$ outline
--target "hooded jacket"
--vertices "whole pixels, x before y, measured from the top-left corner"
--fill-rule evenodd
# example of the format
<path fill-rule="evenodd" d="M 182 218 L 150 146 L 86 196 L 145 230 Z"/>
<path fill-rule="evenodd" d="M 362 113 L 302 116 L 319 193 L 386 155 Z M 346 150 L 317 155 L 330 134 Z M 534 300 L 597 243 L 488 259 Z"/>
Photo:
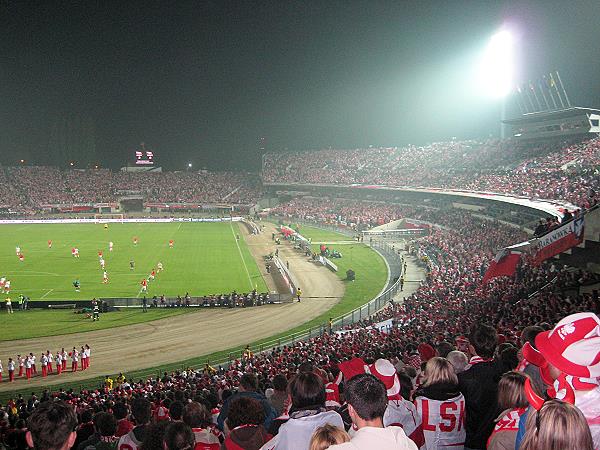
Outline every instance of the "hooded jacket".
<path fill-rule="evenodd" d="M 415 395 L 415 402 L 419 415 L 422 420 L 422 427 L 428 450 L 434 450 L 450 447 L 458 450 L 464 447 L 466 433 L 465 428 L 465 399 L 458 389 L 458 385 L 440 383 L 424 387 L 418 390 Z"/>
<path fill-rule="evenodd" d="M 316 412 L 317 413 L 295 417 L 294 413 L 290 414 L 290 419 L 279 428 L 279 433 L 269 442 L 262 447 L 262 450 L 308 450 L 312 435 L 317 428 L 326 424 L 330 424 L 344 430 L 344 425 L 341 417 L 336 411 L 328 411 Z"/>
<path fill-rule="evenodd" d="M 263 426 L 240 426 L 231 431 L 221 448 L 224 450 L 258 450 L 273 437 L 266 432 Z"/>

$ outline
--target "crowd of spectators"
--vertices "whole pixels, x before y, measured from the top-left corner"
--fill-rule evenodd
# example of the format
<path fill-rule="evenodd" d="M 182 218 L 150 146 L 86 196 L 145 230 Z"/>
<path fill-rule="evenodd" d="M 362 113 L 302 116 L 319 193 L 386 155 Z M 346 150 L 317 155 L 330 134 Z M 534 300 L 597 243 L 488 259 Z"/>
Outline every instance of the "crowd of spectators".
<path fill-rule="evenodd" d="M 133 195 L 141 195 L 146 203 L 198 203 L 254 204 L 260 198 L 261 192 L 260 183 L 257 177 L 247 173 L 219 172 L 114 172 L 108 169 L 70 170 L 61 170 L 56 167 L 21 166 L 17 167 L 0 168 L 0 206 L 5 206 L 15 210 L 38 210 L 44 205 L 77 205 L 95 203 L 115 203 L 120 196 Z"/>
<path fill-rule="evenodd" d="M 502 431 L 503 407 L 519 407 L 518 403 L 507 405 L 496 398 L 502 374 L 527 367 L 524 343 L 532 341 L 527 331 L 534 325 L 541 335 L 567 315 L 587 311 L 600 312 L 598 293 L 579 293 L 580 286 L 597 281 L 593 275 L 549 262 L 536 267 L 525 260 L 518 268 L 515 278 L 496 278 L 487 284 L 481 284 L 486 265 L 497 250 L 526 237 L 512 227 L 459 212 L 424 210 L 420 212 L 422 219 L 442 226 L 433 228 L 431 234 L 410 243 L 406 249 L 420 258 L 428 273 L 416 291 L 401 303 L 393 303 L 374 316 L 340 330 L 253 355 L 249 348 L 228 366 L 166 373 L 161 377 L 101 387 L 95 390 L 44 392 L 41 397 L 15 398 L 1 410 L 4 419 L 0 429 L 9 448 L 24 448 L 26 421 L 41 404 L 67 402 L 75 408 L 81 425 L 91 434 L 81 437 L 79 443 L 90 437 L 94 429 L 100 437 L 100 414 L 125 411 L 118 420 L 125 420 L 129 409 L 138 431 L 124 428 L 127 446 L 150 449 L 155 441 L 168 443 L 170 435 L 159 422 L 176 423 L 189 407 L 200 411 L 201 420 L 189 424 L 198 448 L 223 448 L 308 449 L 314 431 L 325 425 L 350 432 L 352 439 L 339 448 L 434 448 L 453 440 L 454 448 L 485 449 L 489 434 Z M 394 374 L 377 376 L 386 386 L 389 402 L 377 422 L 362 415 L 360 401 L 353 393 L 350 374 L 344 369 L 358 360 L 375 373 L 392 364 Z M 583 394 L 575 399 L 590 424 L 599 418 L 597 374 L 586 378 Z M 439 401 L 453 404 L 465 413 L 451 416 L 459 428 L 435 424 L 424 410 Z M 401 394 L 384 383 L 398 374 Z M 576 441 L 580 447 L 559 447 L 591 449 L 587 435 Z M 371 325 L 391 319 L 393 325 L 382 330 Z M 600 442 L 599 430 L 590 425 L 597 449 Z M 455 433 L 441 441 L 440 432 L 445 427 Z M 534 382 L 552 389 L 552 381 L 540 381 L 539 373 Z M 407 441 L 393 425 L 399 424 L 413 442 Z M 538 412 L 530 410 L 531 417 L 544 417 L 546 406 Z M 136 410 L 143 401 L 146 412 L 142 419 Z M 450 363 L 459 374 L 457 378 L 447 374 Z M 524 437 L 527 448 L 551 448 L 530 445 L 532 438 Z M 489 448 L 515 448 L 516 429 L 510 438 L 513 446 Z M 372 447 L 384 439 L 390 447 Z M 600 332 L 600 321 L 588 337 Z M 115 431 L 105 440 L 116 443 Z M 396 411 L 400 415 L 392 419 L 387 411 Z M 581 419 L 581 412 L 565 412 Z M 397 411 L 408 411 L 411 421 Z M 522 407 L 516 421 L 526 412 Z M 367 212 L 375 218 L 380 212 Z M 433 372 L 447 375 L 435 378 Z M 368 209 L 373 203 L 359 206 Z M 342 372 L 345 380 L 338 384 Z"/>
<path fill-rule="evenodd" d="M 410 146 L 399 148 L 375 148 L 348 150 L 329 149 L 311 152 L 272 153 L 265 156 L 262 177 L 266 183 L 346 184 L 381 185 L 403 187 L 431 187 L 501 193 L 537 199 L 551 199 L 567 201 L 578 206 L 587 208 L 596 202 L 600 183 L 598 168 L 600 164 L 600 137 L 576 142 L 528 143 L 510 141 L 456 141 L 436 143 L 420 147 Z"/>
<path fill-rule="evenodd" d="M 347 199 L 337 199 L 306 197 L 297 197 L 270 210 L 269 213 L 274 216 L 278 216 L 288 221 L 296 219 L 324 224 L 343 225 L 359 229 L 367 229 L 407 217 L 416 215 L 416 209 L 408 206 L 402 206 L 389 203 L 374 203 L 359 202 Z"/>

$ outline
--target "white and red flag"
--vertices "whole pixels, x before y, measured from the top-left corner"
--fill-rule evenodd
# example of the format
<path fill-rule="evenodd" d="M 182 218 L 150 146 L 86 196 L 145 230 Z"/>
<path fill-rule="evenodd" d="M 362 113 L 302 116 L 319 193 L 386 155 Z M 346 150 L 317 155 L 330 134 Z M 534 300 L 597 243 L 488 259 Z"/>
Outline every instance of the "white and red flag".
<path fill-rule="evenodd" d="M 522 253 L 521 251 L 513 250 L 509 248 L 504 248 L 497 254 L 490 264 L 483 278 L 483 284 L 487 283 L 490 279 L 501 276 L 507 276 L 512 277 L 516 273 L 516 269 L 519 263 Z"/>

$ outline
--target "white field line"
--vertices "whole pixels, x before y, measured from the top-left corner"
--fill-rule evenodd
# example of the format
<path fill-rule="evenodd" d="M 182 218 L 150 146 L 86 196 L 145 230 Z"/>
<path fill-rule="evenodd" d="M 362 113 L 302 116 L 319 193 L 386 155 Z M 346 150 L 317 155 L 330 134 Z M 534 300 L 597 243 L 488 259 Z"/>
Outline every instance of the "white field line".
<path fill-rule="evenodd" d="M 51 289 L 49 290 L 42 296 L 39 298 L 41 299 L 45 298 L 47 295 L 51 293 L 54 289 Z"/>
<path fill-rule="evenodd" d="M 232 223 L 230 223 L 230 227 L 232 232 L 232 234 L 236 243 L 239 254 L 247 275 L 249 282 L 251 291 L 254 288 L 252 284 L 252 280 L 248 269 L 242 254 L 240 246 L 235 234 Z"/>

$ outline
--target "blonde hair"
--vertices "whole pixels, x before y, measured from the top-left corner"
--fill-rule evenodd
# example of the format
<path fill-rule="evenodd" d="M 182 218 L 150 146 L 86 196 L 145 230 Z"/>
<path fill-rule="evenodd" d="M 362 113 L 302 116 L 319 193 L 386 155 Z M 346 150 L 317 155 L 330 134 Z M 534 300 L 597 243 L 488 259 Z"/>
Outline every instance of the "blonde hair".
<path fill-rule="evenodd" d="M 440 357 L 433 357 L 426 363 L 425 370 L 425 378 L 422 386 L 428 386 L 438 384 L 449 384 L 458 385 L 458 379 L 453 366 L 447 359 Z"/>
<path fill-rule="evenodd" d="M 589 426 L 580 410 L 571 404 L 557 400 L 550 400 L 545 402 L 539 411 L 531 410 L 527 418 L 525 435 L 520 450 L 593 450 L 593 442 Z"/>
<path fill-rule="evenodd" d="M 324 450 L 333 445 L 345 443 L 350 441 L 350 437 L 346 431 L 330 424 L 326 424 L 316 429 L 311 438 L 309 450 Z"/>
<path fill-rule="evenodd" d="M 500 380 L 498 386 L 498 405 L 501 410 L 528 407 L 529 403 L 526 396 L 524 387 L 525 381 L 528 377 L 528 376 L 520 372 L 514 371 L 509 371 L 504 374 Z"/>

